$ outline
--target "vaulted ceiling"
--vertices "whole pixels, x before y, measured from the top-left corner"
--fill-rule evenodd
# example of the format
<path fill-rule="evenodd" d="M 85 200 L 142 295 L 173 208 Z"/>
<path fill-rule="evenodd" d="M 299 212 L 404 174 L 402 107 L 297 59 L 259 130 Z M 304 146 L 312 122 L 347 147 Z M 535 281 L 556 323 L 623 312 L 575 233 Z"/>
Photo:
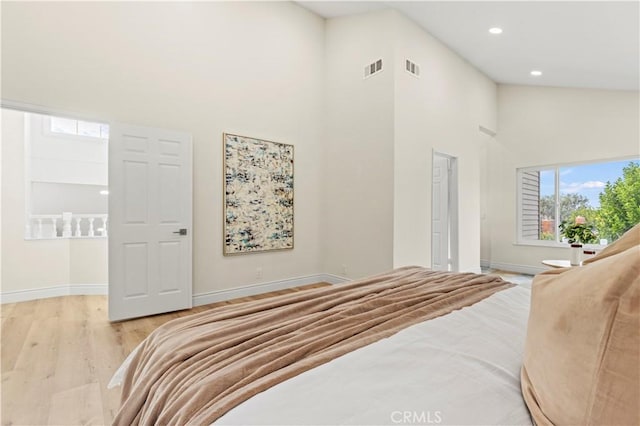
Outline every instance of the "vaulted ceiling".
<path fill-rule="evenodd" d="M 508 1 L 496 2 L 474 1 L 469 2 L 451 1 L 388 1 L 366 2 L 334 1 L 299 1 L 301 5 L 326 18 L 343 16 L 390 8 L 394 9 L 407 16 L 498 83 L 628 90 L 638 90 L 640 77 L 640 1 Z M 496 27 L 502 29 L 502 34 L 490 34 L 489 29 Z M 530 74 L 535 70 L 542 72 L 538 77 Z"/>

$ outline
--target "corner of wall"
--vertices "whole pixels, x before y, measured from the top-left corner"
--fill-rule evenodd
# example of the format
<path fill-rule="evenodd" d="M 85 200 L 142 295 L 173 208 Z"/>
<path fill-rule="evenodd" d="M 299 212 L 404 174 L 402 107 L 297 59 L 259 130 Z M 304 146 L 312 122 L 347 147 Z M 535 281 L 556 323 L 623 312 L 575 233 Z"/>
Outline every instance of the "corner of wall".
<path fill-rule="evenodd" d="M 323 270 L 329 273 L 352 277 L 359 277 L 391 269 L 393 264 L 393 136 L 394 70 L 392 27 L 394 15 L 387 10 L 360 15 L 329 19 L 326 25 L 326 98 L 325 181 L 322 237 L 325 241 L 323 256 Z M 365 78 L 363 67 L 382 58 L 382 71 Z"/>

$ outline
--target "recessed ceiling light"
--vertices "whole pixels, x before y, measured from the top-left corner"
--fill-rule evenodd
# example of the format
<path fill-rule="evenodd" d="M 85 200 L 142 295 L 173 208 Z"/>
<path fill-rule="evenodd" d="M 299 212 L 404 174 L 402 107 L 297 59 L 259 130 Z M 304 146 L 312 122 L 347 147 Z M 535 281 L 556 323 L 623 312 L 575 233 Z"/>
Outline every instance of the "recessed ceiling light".
<path fill-rule="evenodd" d="M 102 195 L 108 195 L 109 193 L 109 191 L 107 190 L 101 190 L 100 193 Z"/>
<path fill-rule="evenodd" d="M 529 73 L 533 76 L 541 76 L 542 74 L 542 72 L 538 70 L 533 70 Z"/>
<path fill-rule="evenodd" d="M 497 27 L 493 27 L 489 29 L 489 32 L 492 34 L 500 34 L 504 31 L 501 28 Z"/>

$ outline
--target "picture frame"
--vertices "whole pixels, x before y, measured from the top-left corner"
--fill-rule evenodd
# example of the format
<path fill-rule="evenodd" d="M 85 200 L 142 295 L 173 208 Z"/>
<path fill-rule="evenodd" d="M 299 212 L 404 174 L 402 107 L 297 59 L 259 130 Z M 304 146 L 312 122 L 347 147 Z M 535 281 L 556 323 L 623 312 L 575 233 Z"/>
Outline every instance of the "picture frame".
<path fill-rule="evenodd" d="M 223 250 L 224 256 L 279 250 L 292 250 L 294 246 L 294 146 L 272 141 L 227 133 L 223 133 Z"/>

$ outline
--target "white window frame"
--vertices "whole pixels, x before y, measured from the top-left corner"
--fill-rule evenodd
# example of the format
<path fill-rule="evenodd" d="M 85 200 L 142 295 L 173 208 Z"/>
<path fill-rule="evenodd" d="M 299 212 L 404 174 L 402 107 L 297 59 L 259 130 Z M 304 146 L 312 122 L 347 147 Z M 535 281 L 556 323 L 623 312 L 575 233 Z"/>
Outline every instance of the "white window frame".
<path fill-rule="evenodd" d="M 44 116 L 42 121 L 43 123 L 43 128 L 42 130 L 44 135 L 50 137 L 62 138 L 66 138 L 90 142 L 99 142 L 103 143 L 108 141 L 108 138 L 90 136 L 61 132 L 55 132 L 51 130 L 51 118 L 62 118 L 72 120 L 79 122 L 81 121 L 91 123 L 96 123 L 102 125 L 108 125 L 107 123 L 83 120 L 69 117 L 65 116 L 52 116 Z"/>
<path fill-rule="evenodd" d="M 516 207 L 516 245 L 550 247 L 565 248 L 569 247 L 569 243 L 560 241 L 559 220 L 560 208 L 559 204 L 560 184 L 560 167 L 566 167 L 622 161 L 640 161 L 640 157 L 636 156 L 627 156 L 623 157 L 618 157 L 577 162 L 550 164 L 552 165 L 531 166 L 516 168 L 516 198 L 517 202 Z M 523 201 L 522 186 L 522 172 L 550 170 L 554 169 L 555 178 L 554 182 L 555 188 L 555 218 L 554 223 L 556 230 L 555 234 L 556 236 L 556 241 L 546 240 L 532 240 L 522 238 L 523 227 L 522 224 L 522 205 Z M 584 248 L 602 249 L 606 246 L 599 244 L 585 244 Z"/>

